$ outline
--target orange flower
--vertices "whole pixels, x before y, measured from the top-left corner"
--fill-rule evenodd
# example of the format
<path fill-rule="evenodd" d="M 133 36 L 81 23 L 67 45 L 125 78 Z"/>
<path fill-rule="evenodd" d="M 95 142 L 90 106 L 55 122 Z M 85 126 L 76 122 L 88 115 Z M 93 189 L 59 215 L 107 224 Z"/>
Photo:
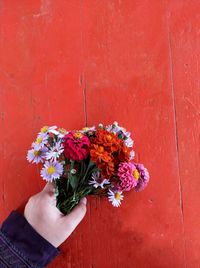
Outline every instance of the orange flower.
<path fill-rule="evenodd" d="M 115 171 L 117 168 L 120 162 L 128 162 L 130 158 L 130 148 L 129 148 L 125 145 L 123 140 L 119 139 L 115 134 L 103 129 L 98 129 L 96 132 L 96 136 L 93 138 L 91 140 L 90 154 L 92 161 L 96 163 L 97 167 L 101 169 L 102 175 L 106 178 L 110 178 L 115 175 Z"/>
<path fill-rule="evenodd" d="M 93 145 L 92 143 L 90 152 L 91 160 L 96 163 L 97 167 L 100 169 L 103 176 L 108 179 L 114 174 L 114 166 L 112 154 L 105 150 L 105 149 L 102 145 L 94 144 Z"/>
<path fill-rule="evenodd" d="M 96 133 L 96 137 L 91 139 L 91 145 L 90 150 L 91 160 L 96 163 L 97 167 L 101 169 L 102 175 L 106 177 L 107 178 L 111 178 L 114 174 L 115 176 L 115 171 L 120 162 L 125 162 L 129 161 L 130 155 L 130 149 L 124 144 L 123 140 L 119 139 L 115 134 L 105 130 L 101 129 L 99 129 Z"/>
<path fill-rule="evenodd" d="M 120 162 L 128 162 L 130 158 L 130 153 L 131 149 L 124 144 L 122 144 L 118 153 L 118 158 Z"/>
<path fill-rule="evenodd" d="M 99 162 L 99 163 L 102 162 L 107 162 L 111 161 L 111 157 L 109 153 L 106 151 L 105 150 L 103 146 L 95 144 L 92 144 L 90 152 L 91 157 L 92 161 L 96 163 Z"/>
<path fill-rule="evenodd" d="M 105 130 L 101 129 L 100 129 L 96 131 L 96 136 L 92 142 L 92 143 L 99 144 L 105 147 L 107 152 L 114 152 L 118 150 L 119 146 L 119 145 L 121 141 L 115 134 Z"/>
<path fill-rule="evenodd" d="M 98 166 L 101 170 L 101 172 L 104 177 L 108 179 L 115 174 L 114 165 L 115 164 L 111 161 L 107 163 L 103 162 L 98 164 Z"/>

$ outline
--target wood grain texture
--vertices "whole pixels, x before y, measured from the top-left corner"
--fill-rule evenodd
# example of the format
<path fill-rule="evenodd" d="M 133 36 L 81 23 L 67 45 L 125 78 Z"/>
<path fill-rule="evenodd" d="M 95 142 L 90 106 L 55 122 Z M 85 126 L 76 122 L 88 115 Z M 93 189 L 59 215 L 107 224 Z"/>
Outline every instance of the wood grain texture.
<path fill-rule="evenodd" d="M 120 267 L 131 268 L 168 268 L 199 267 L 200 238 L 199 225 L 199 191 L 200 158 L 199 115 L 200 94 L 199 87 L 199 21 L 200 7 L 198 1 L 163 0 L 159 1 L 115 0 L 87 0 L 83 1 L 73 0 L 12 1 L 3 0 L 0 7 L 0 154 L 1 175 L 0 180 L 0 221 L 4 219 L 12 209 L 22 204 L 28 197 L 41 189 L 44 184 L 39 177 L 39 170 L 26 162 L 26 152 L 40 127 L 47 124 L 57 124 L 70 130 L 99 123 L 109 123 L 116 120 L 132 132 L 135 142 L 136 160 L 145 164 L 151 173 L 151 183 L 143 193 L 127 193 L 120 209 L 113 209 L 106 199 L 89 198 L 88 211 L 84 220 L 62 247 L 62 253 L 49 267 L 70 268 L 116 268 Z"/>
<path fill-rule="evenodd" d="M 26 152 L 35 138 L 38 131 L 44 124 L 56 124 L 70 129 L 82 127 L 85 123 L 84 106 L 84 99 L 83 88 L 80 82 L 82 72 L 81 68 L 82 64 L 81 35 L 80 15 L 78 12 L 76 4 L 68 4 L 68 10 L 61 1 L 59 5 L 49 1 L 33 1 L 31 5 L 26 1 L 19 2 L 7 1 L 3 1 L 1 7 L 1 40 L 0 44 L 1 62 L 0 69 L 1 103 L 1 126 L 3 130 L 1 134 L 1 139 L 3 159 L 2 160 L 3 175 L 1 178 L 1 183 L 4 194 L 3 200 L 1 197 L 1 206 L 4 210 L 2 218 L 13 208 L 19 205 L 20 202 L 41 188 L 41 180 L 39 177 L 39 172 L 36 167 L 28 164 L 26 160 Z"/>
<path fill-rule="evenodd" d="M 200 49 L 199 45 L 200 37 L 200 5 L 198 1 L 183 1 L 181 4 L 170 2 L 169 24 L 170 44 L 171 48 L 172 62 L 171 61 L 173 76 L 174 92 L 176 115 L 177 135 L 179 158 L 179 170 L 181 181 L 181 186 L 183 198 L 182 208 L 184 220 L 184 239 L 186 254 L 186 267 L 192 268 L 195 267 L 200 267 L 200 232 L 198 231 L 200 224 L 200 210 L 199 206 L 200 200 L 200 186 L 199 182 L 200 174 L 200 114 L 200 85 L 199 80 L 200 72 L 199 68 L 200 60 Z"/>

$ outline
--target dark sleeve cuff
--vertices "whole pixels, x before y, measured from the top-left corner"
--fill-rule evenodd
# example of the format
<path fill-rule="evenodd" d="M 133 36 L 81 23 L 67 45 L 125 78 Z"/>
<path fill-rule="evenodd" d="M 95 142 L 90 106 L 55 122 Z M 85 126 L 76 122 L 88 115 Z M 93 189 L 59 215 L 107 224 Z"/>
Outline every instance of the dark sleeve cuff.
<path fill-rule="evenodd" d="M 44 267 L 49 264 L 52 260 L 54 258 L 59 254 L 59 250 L 52 245 L 40 235 L 39 235 L 22 215 L 15 211 L 14 210 L 4 222 L 1 227 L 1 230 L 16 248 L 35 266 L 33 267 Z"/>

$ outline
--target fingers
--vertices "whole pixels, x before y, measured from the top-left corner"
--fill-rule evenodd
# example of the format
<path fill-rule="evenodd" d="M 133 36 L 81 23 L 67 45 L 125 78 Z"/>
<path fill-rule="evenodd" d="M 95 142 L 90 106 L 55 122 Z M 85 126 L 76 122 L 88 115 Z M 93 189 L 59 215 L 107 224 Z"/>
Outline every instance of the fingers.
<path fill-rule="evenodd" d="M 84 204 L 85 206 L 87 203 L 87 198 L 85 197 L 81 199 L 80 202 Z"/>
<path fill-rule="evenodd" d="M 62 218 L 63 223 L 67 226 L 65 227 L 70 227 L 72 232 L 81 221 L 84 217 L 86 213 L 86 209 L 87 199 L 84 197 L 79 203 L 71 212 L 71 213 L 67 215 Z"/>

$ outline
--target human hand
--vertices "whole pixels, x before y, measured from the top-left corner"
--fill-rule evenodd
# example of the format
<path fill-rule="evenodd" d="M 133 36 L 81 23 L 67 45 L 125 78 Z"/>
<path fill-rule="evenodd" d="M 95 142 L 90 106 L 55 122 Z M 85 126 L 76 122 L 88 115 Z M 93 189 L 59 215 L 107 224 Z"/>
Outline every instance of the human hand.
<path fill-rule="evenodd" d="M 65 216 L 60 212 L 56 206 L 56 198 L 54 194 L 54 187 L 52 183 L 48 182 L 42 191 L 35 195 L 31 197 L 25 207 L 24 214 L 25 218 L 29 223 L 38 233 L 55 247 L 57 247 L 65 241 L 70 235 L 76 227 L 81 221 L 85 215 L 86 211 L 86 207 L 87 199 L 83 198 L 79 203 L 72 211 L 71 213 Z"/>

